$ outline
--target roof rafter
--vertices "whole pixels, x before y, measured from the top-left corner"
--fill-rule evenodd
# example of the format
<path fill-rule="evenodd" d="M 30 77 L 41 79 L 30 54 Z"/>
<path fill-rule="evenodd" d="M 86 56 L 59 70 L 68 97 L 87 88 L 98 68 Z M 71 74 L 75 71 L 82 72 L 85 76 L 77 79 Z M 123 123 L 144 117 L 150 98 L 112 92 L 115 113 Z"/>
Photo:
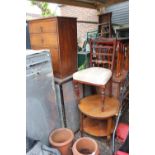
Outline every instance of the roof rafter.
<path fill-rule="evenodd" d="M 96 9 L 96 6 L 93 4 L 84 2 L 69 0 L 38 0 L 36 1 L 40 1 L 44 2 L 42 1 L 48 2 L 60 4 L 70 5 L 75 6 L 84 7 L 89 8 Z"/>
<path fill-rule="evenodd" d="M 68 5 L 77 6 L 82 7 L 95 9 L 99 9 L 103 7 L 106 7 L 113 4 L 121 2 L 127 1 L 129 0 L 35 0 L 38 1 L 45 2 L 54 3 Z"/>

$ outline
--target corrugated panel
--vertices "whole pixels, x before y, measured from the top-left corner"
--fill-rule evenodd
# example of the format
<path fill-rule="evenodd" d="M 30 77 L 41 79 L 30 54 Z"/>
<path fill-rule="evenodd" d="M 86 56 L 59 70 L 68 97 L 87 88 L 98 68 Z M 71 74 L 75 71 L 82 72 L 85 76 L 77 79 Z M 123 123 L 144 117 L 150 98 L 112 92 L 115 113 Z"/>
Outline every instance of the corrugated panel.
<path fill-rule="evenodd" d="M 113 5 L 110 6 L 106 8 L 106 12 L 112 12 L 112 23 L 115 24 L 122 24 L 120 25 L 124 24 L 123 25 L 125 24 L 129 24 L 129 1 L 127 1 L 125 2 Z"/>
<path fill-rule="evenodd" d="M 61 127 L 60 117 L 57 105 L 57 101 L 55 87 L 54 81 L 53 70 L 51 64 L 51 58 L 50 53 L 49 51 L 27 50 L 28 53 L 26 57 L 26 63 L 27 61 L 26 68 L 26 133 L 27 137 L 29 137 L 35 140 L 39 140 L 44 144 L 48 145 L 49 143 L 48 137 L 50 132 L 55 129 Z"/>

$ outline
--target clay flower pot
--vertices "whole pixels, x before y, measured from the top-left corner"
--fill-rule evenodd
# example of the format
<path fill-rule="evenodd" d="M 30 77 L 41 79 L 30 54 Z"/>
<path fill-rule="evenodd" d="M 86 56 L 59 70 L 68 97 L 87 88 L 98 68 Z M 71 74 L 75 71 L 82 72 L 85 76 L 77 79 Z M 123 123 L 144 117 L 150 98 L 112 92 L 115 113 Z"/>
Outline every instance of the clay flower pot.
<path fill-rule="evenodd" d="M 57 129 L 54 131 L 50 133 L 49 137 L 49 141 L 51 145 L 55 148 L 56 148 L 60 151 L 61 155 L 72 155 L 72 152 L 71 148 L 73 143 L 74 134 L 73 133 L 70 129 L 64 128 L 60 128 L 58 129 Z"/>
<path fill-rule="evenodd" d="M 79 138 L 74 144 L 72 148 L 73 154 L 74 155 L 99 155 L 99 149 L 97 144 L 95 140 L 92 139 L 87 137 L 82 137 L 84 138 Z"/>

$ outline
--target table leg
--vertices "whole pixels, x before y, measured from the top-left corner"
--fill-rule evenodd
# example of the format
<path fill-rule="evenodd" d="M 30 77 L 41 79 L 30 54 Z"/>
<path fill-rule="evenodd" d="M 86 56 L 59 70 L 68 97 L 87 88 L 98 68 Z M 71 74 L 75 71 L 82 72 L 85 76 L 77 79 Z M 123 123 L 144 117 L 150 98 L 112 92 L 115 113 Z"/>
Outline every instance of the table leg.
<path fill-rule="evenodd" d="M 109 119 L 108 117 L 107 124 L 107 140 L 109 141 L 111 137 L 111 133 L 112 125 L 112 117 L 110 117 Z"/>
<path fill-rule="evenodd" d="M 81 112 L 80 115 L 80 129 L 81 137 L 83 137 L 83 126 L 84 116 Z"/>

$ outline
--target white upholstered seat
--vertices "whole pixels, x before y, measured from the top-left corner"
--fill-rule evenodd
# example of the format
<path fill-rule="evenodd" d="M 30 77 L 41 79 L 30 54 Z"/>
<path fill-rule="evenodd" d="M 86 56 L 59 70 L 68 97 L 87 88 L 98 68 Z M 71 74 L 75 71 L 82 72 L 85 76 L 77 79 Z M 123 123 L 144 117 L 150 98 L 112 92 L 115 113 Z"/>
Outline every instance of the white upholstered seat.
<path fill-rule="evenodd" d="M 112 73 L 110 69 L 108 69 L 100 67 L 91 67 L 86 69 L 85 69 L 74 73 L 73 75 L 73 79 L 78 81 L 85 82 L 98 85 L 104 85 L 108 82 L 112 75 Z"/>

